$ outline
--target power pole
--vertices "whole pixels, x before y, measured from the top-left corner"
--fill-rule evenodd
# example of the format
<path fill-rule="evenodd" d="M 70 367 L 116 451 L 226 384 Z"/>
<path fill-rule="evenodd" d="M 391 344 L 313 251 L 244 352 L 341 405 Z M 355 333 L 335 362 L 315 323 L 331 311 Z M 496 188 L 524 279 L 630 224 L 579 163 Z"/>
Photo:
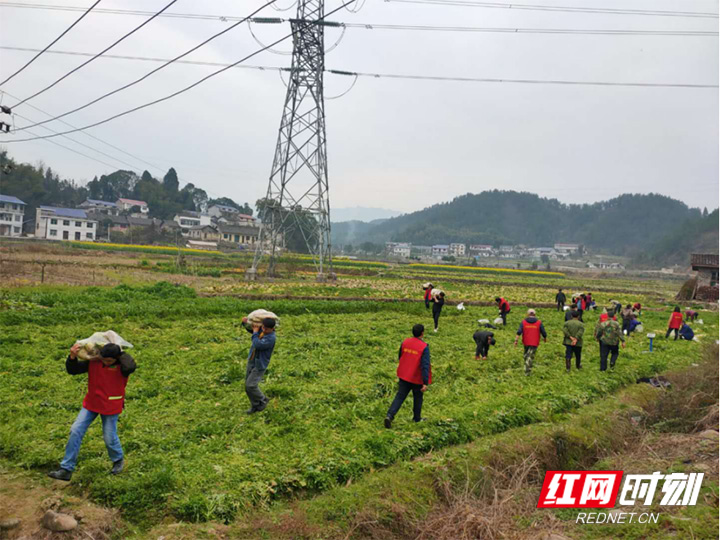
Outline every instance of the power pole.
<path fill-rule="evenodd" d="M 329 201 L 323 84 L 324 64 L 324 0 L 298 0 L 297 17 L 291 20 L 293 35 L 293 52 L 286 98 L 264 207 L 261 211 L 262 225 L 252 266 L 246 273 L 246 279 L 256 279 L 259 264 L 265 252 L 269 252 L 268 276 L 274 275 L 277 251 L 281 244 L 286 243 L 291 234 L 300 235 L 313 259 L 320 280 L 333 278 L 330 230 L 330 205 Z"/>

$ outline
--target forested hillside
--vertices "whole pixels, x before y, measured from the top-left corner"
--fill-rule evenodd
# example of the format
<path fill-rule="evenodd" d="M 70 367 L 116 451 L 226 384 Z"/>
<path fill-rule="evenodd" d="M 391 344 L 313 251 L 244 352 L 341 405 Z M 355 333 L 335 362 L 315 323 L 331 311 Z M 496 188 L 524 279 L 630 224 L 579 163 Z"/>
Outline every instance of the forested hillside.
<path fill-rule="evenodd" d="M 551 246 L 556 242 L 581 243 L 594 250 L 634 257 L 677 231 L 678 225 L 687 223 L 690 228 L 704 218 L 700 209 L 692 209 L 680 201 L 657 194 L 639 195 L 626 194 L 607 201 L 583 205 L 564 204 L 555 199 L 542 198 L 535 194 L 493 190 L 477 194 L 468 194 L 417 212 L 386 220 L 378 224 L 354 225 L 352 235 L 343 227 L 334 226 L 338 233 L 346 233 L 336 238 L 342 243 L 348 241 L 356 245 L 368 242 L 400 241 L 423 245 L 453 242 L 498 244 L 526 244 L 536 246 Z"/>

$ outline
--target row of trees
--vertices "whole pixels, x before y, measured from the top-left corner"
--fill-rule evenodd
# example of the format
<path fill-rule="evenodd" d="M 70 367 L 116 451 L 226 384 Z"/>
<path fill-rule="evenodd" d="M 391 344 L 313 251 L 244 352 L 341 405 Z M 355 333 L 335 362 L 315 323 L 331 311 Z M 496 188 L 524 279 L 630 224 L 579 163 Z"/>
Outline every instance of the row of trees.
<path fill-rule="evenodd" d="M 162 219 L 172 219 L 175 214 L 184 210 L 203 211 L 213 204 L 221 204 L 233 207 L 246 214 L 252 215 L 253 209 L 246 203 L 241 205 L 226 197 L 211 199 L 204 190 L 189 183 L 181 188 L 177 173 L 174 168 L 170 168 L 161 181 L 155 178 L 146 170 L 139 176 L 133 171 L 119 170 L 107 175 L 102 175 L 83 185 L 71 179 L 62 179 L 52 169 L 41 164 L 33 165 L 15 162 L 4 149 L 0 151 L 0 193 L 17 197 L 27 203 L 26 212 L 26 220 L 34 219 L 36 207 L 43 205 L 66 207 L 76 207 L 88 198 L 113 202 L 120 198 L 143 200 L 148 203 L 150 217 Z"/>

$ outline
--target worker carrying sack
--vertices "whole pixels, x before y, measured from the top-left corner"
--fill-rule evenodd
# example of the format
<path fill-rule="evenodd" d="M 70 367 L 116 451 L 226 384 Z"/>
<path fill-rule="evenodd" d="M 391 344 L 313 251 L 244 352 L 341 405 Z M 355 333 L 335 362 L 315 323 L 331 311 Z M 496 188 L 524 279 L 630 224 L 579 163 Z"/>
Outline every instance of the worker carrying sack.
<path fill-rule="evenodd" d="M 100 351 L 104 345 L 111 343 L 119 345 L 123 350 L 134 346 L 125 340 L 118 334 L 111 330 L 104 332 L 97 332 L 93 334 L 88 338 L 82 340 L 76 341 L 75 345 L 82 345 L 77 355 L 80 359 L 85 361 L 92 360 L 100 359 Z"/>

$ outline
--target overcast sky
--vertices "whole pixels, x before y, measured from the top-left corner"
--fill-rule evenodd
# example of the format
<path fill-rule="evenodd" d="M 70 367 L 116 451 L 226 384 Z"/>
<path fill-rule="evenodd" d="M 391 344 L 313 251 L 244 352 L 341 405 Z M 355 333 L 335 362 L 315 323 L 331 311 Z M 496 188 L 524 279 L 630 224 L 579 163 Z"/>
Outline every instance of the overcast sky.
<path fill-rule="evenodd" d="M 493 189 L 525 190 L 570 203 L 596 202 L 625 193 L 662 193 L 696 206 L 718 207 L 718 89 L 644 88 L 447 82 L 362 78 L 346 96 L 326 102 L 330 196 L 333 207 L 370 206 L 409 212 L 467 193 Z M 552 80 L 718 84 L 718 38 L 690 36 L 634 36 L 433 32 L 348 29 L 341 44 L 326 56 L 326 68 L 375 73 Z M 210 194 L 252 204 L 266 192 L 286 89 L 277 72 L 234 68 L 179 97 L 93 129 L 88 132 L 164 170 L 174 165 L 183 183 L 192 182 Z M 574 13 L 428 5 L 368 0 L 359 13 L 339 12 L 328 20 L 362 23 L 483 27 L 718 31 L 718 19 Z M 100 58 L 44 94 L 14 110 L 36 121 L 47 118 L 30 104 L 56 115 L 143 75 L 159 63 Z M 227 26 L 229 22 L 158 18 L 107 54 L 170 58 Z M 65 119 L 74 125 L 82 126 L 180 89 L 218 68 L 175 64 L 131 89 Z M 0 7 L 0 46 L 43 48 L 81 14 L 77 12 Z M 128 166 L 62 138 L 51 139 L 112 164 L 111 168 L 43 141 L 4 145 L 15 159 L 26 162 L 44 161 L 62 176 L 82 181 Z M 52 48 L 64 51 L 97 52 L 144 20 L 140 16 L 90 14 Z M 29 96 L 86 59 L 47 53 L 2 88 L 18 98 Z M 631 9 L 717 12 L 717 2 L 706 0 L 538 0 L 533 4 Z M 186 59 L 232 63 L 259 48 L 243 24 Z M 257 0 L 180 0 L 168 11 L 244 17 L 265 2 Z M 161 178 L 164 173 L 81 134 L 72 137 Z M 97 8 L 159 10 L 168 0 L 103 0 Z M 0 50 L 0 81 L 13 72 L 35 53 Z M 267 44 L 288 32 L 288 24 L 254 26 L 257 36 Z M 252 65 L 288 66 L 291 57 L 264 52 L 247 62 Z M 326 96 L 344 93 L 353 79 L 327 74 Z M 91 0 L 43 0 L 46 4 L 89 7 Z M 293 13 L 266 9 L 261 15 L 287 17 Z M 326 42 L 332 44 L 341 32 L 328 28 Z M 326 12 L 340 5 L 340 0 L 328 0 Z M 277 0 L 280 7 L 290 6 L 289 0 Z M 17 102 L 5 95 L 3 105 Z M 277 48 L 290 50 L 289 41 Z M 52 129 L 68 128 L 55 122 Z"/>

